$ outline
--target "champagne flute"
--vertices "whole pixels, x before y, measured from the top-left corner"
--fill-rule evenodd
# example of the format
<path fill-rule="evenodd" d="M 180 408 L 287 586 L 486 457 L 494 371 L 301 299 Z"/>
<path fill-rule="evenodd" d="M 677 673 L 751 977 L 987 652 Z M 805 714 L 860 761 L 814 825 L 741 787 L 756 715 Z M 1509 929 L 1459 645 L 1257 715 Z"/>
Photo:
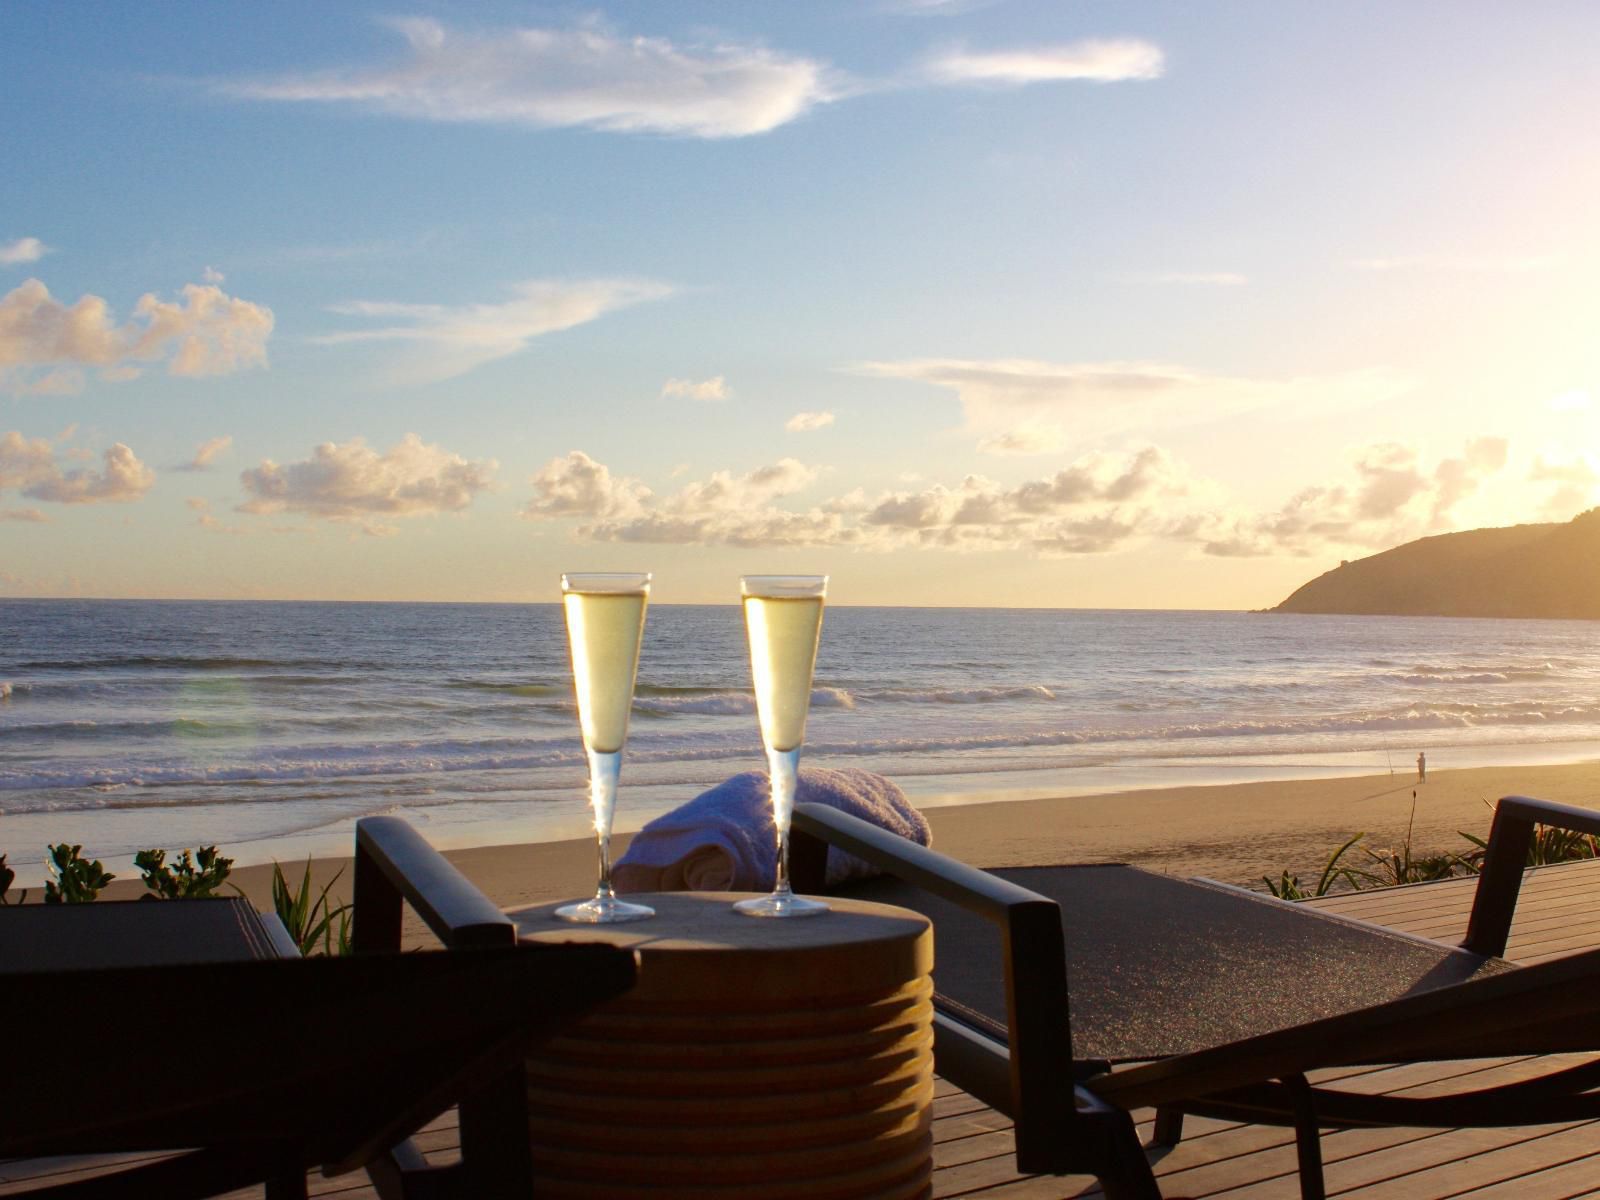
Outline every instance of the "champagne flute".
<path fill-rule="evenodd" d="M 598 847 L 599 881 L 594 898 L 556 909 L 558 918 L 577 923 L 618 923 L 654 917 L 654 909 L 616 898 L 611 879 L 610 842 L 621 759 L 633 698 L 651 579 L 650 573 L 585 573 L 562 575 L 563 601 L 581 731 L 589 765 L 591 802 Z"/>
<path fill-rule="evenodd" d="M 798 917 L 818 915 L 830 910 L 827 904 L 793 894 L 788 873 L 790 827 L 826 592 L 827 576 L 748 576 L 741 578 L 741 596 L 750 651 L 759 724 L 768 759 L 777 849 L 776 884 L 771 895 L 736 902 L 735 909 L 743 914 L 764 917 Z"/>

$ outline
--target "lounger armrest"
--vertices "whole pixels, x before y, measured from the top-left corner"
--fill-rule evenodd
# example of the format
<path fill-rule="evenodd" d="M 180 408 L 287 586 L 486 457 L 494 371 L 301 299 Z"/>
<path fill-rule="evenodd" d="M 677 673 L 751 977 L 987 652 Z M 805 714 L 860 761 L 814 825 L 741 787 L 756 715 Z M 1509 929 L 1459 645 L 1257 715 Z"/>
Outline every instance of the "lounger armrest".
<path fill-rule="evenodd" d="M 1497 804 L 1463 947 L 1474 953 L 1503 956 L 1536 824 L 1550 826 L 1600 837 L 1600 812 L 1544 800 L 1514 796 L 1502 798 Z"/>
<path fill-rule="evenodd" d="M 903 838 L 829 806 L 806 802 L 795 806 L 792 829 L 803 838 L 810 837 L 856 855 L 889 874 L 962 907 L 998 926 L 1001 938 L 1006 992 L 1011 1114 L 1016 1121 L 1017 1161 L 1021 1170 L 1051 1172 L 1065 1140 L 1060 1136 L 1075 1113 L 1065 951 L 1060 908 L 1055 901 Z"/>
<path fill-rule="evenodd" d="M 488 898 L 405 821 L 396 817 L 368 817 L 357 822 L 356 837 L 353 945 L 357 952 L 398 951 L 403 903 L 408 903 L 448 947 L 512 945 L 516 940 L 515 925 Z"/>

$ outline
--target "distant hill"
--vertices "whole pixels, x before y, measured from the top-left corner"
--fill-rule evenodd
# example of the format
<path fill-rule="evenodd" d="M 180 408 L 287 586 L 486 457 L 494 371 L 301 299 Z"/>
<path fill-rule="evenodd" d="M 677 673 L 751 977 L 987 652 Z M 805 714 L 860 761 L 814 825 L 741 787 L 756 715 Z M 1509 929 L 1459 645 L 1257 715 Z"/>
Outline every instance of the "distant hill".
<path fill-rule="evenodd" d="M 1525 525 L 1474 530 L 1420 539 L 1361 560 L 1347 562 L 1302 586 L 1271 611 L 1303 613 L 1600 619 L 1600 510 L 1589 510 L 1566 523 Z"/>

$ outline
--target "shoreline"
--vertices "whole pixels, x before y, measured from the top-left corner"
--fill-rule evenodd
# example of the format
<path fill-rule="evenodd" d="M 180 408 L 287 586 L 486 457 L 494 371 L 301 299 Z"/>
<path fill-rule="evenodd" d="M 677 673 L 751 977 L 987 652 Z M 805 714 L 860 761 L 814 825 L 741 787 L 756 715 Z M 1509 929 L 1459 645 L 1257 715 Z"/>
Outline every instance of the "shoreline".
<path fill-rule="evenodd" d="M 928 808 L 936 849 L 976 866 L 1012 866 L 1115 860 L 1170 874 L 1198 875 L 1261 888 L 1261 876 L 1288 870 L 1313 884 L 1332 850 L 1354 833 L 1366 833 L 1368 845 L 1381 848 L 1401 843 L 1411 817 L 1413 789 L 1418 793 L 1412 839 L 1418 853 L 1469 848 L 1457 831 L 1486 835 L 1493 801 L 1504 795 L 1522 794 L 1600 809 L 1600 759 L 1575 763 L 1431 770 L 1426 784 L 1399 774 L 1141 789 L 1138 804 L 1129 804 L 1127 792 Z M 562 841 L 446 848 L 443 853 L 497 903 L 507 907 L 592 894 L 596 850 L 591 838 Z M 270 863 L 236 867 L 230 878 L 260 907 L 270 906 Z M 349 856 L 326 856 L 312 862 L 312 876 L 318 889 L 339 874 L 333 894 L 349 899 Z M 123 877 L 102 892 L 107 899 L 132 899 L 143 890 L 137 878 Z M 298 884 L 303 867 L 299 862 L 285 866 L 291 885 Z M 613 841 L 613 854 L 621 856 L 631 836 L 621 833 Z"/>

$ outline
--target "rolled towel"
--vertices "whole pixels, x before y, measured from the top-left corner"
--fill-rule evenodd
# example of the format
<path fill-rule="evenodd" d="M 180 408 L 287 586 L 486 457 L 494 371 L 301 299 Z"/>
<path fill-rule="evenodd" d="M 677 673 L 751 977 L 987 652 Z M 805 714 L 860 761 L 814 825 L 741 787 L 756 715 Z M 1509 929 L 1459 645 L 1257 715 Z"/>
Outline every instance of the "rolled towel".
<path fill-rule="evenodd" d="M 772 825 L 768 774 L 753 770 L 736 775 L 667 814 L 650 821 L 633 839 L 627 851 L 613 868 L 613 883 L 619 892 L 691 890 L 770 892 L 776 878 L 776 848 Z M 799 777 L 796 802 L 828 804 L 924 846 L 931 843 L 931 831 L 925 817 L 911 804 L 899 786 L 883 776 L 857 768 L 832 769 L 803 768 Z M 829 847 L 825 881 L 829 885 L 878 873 L 869 864 L 834 847 Z"/>

